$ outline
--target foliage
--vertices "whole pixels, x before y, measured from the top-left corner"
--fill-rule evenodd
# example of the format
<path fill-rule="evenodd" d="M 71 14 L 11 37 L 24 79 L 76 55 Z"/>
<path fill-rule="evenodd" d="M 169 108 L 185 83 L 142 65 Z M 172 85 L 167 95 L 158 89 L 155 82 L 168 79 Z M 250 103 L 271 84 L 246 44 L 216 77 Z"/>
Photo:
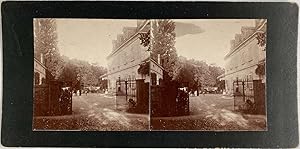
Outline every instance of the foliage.
<path fill-rule="evenodd" d="M 161 57 L 162 66 L 172 79 L 175 73 L 175 67 L 177 60 L 177 55 L 175 47 L 175 35 L 176 37 L 175 30 L 175 23 L 171 20 L 166 19 L 164 20 L 157 20 L 153 21 L 153 45 L 151 57 L 155 60 L 157 61 L 157 55 L 159 54 Z"/>
<path fill-rule="evenodd" d="M 100 82 L 99 77 L 104 74 L 106 73 L 106 69 L 103 67 L 90 64 L 88 62 L 80 60 L 74 59 L 70 59 L 66 57 L 63 57 L 64 64 L 62 72 L 59 77 L 59 80 L 64 81 L 68 81 L 72 82 L 73 85 L 76 85 L 78 82 L 77 78 L 80 76 L 80 81 L 86 86 L 98 86 Z"/>
<path fill-rule="evenodd" d="M 266 45 L 266 33 L 264 32 L 262 33 L 257 33 L 256 40 L 257 38 L 258 42 L 257 44 L 262 47 Z"/>
<path fill-rule="evenodd" d="M 217 77 L 220 75 L 224 73 L 224 69 L 220 67 L 209 65 L 203 61 L 199 61 L 192 59 L 189 60 L 184 57 L 180 56 L 178 59 L 178 65 L 176 65 L 176 73 L 174 77 L 174 79 L 178 81 L 179 82 L 189 82 L 189 87 L 192 89 L 198 89 L 199 87 L 210 86 L 216 86 L 218 82 L 217 81 Z"/>
<path fill-rule="evenodd" d="M 258 64 L 256 69 L 255 72 L 256 74 L 261 76 L 265 75 L 265 63 L 261 63 L 263 64 Z"/>
<path fill-rule="evenodd" d="M 57 41 L 56 24 L 55 19 L 49 18 L 44 18 L 46 19 L 39 18 L 41 19 L 35 19 L 34 22 L 34 45 L 35 57 L 39 59 L 38 55 L 42 54 L 44 55 L 45 63 L 45 65 L 50 73 L 56 78 L 58 77 L 59 73 L 61 73 L 62 69 L 62 62 L 57 45 Z"/>
<path fill-rule="evenodd" d="M 153 21 L 153 46 L 152 51 L 151 58 L 157 61 L 158 53 L 161 57 L 162 65 L 166 73 L 164 76 L 164 80 L 175 80 L 180 83 L 189 82 L 189 87 L 192 89 L 197 89 L 203 86 L 213 86 L 217 85 L 217 77 L 224 73 L 224 69 L 216 66 L 210 65 L 204 62 L 191 59 L 189 60 L 182 56 L 178 57 L 176 52 L 175 45 L 175 40 L 176 36 L 175 31 L 175 23 L 171 20 L 166 19 L 164 20 L 157 20 Z"/>
<path fill-rule="evenodd" d="M 146 33 L 140 33 L 139 36 L 140 34 L 139 38 L 141 41 L 141 45 L 143 45 L 145 47 L 149 45 L 150 41 L 150 30 Z"/>
<path fill-rule="evenodd" d="M 149 61 L 141 64 L 140 65 L 140 66 L 138 70 L 138 73 L 141 74 L 145 75 L 149 74 L 150 69 L 150 65 Z"/>
<path fill-rule="evenodd" d="M 74 87 L 79 82 L 83 83 L 86 85 L 99 85 L 99 77 L 107 72 L 105 68 L 90 64 L 85 61 L 74 59 L 70 59 L 64 56 L 60 56 L 58 47 L 57 46 L 57 41 L 56 24 L 55 19 L 46 18 L 44 19 L 34 19 L 34 45 L 35 57 L 39 59 L 39 55 L 42 54 L 44 55 L 45 65 L 50 73 L 47 78 L 53 76 L 54 78 L 51 77 L 50 79 L 55 79 L 66 82 L 71 82 Z M 80 76 L 80 80 L 77 80 L 78 76 Z"/>

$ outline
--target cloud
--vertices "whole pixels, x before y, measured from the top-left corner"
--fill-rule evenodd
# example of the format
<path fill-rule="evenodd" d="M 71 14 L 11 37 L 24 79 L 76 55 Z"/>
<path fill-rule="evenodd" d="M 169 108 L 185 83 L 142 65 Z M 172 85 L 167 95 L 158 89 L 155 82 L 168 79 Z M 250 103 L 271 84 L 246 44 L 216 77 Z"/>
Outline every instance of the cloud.
<path fill-rule="evenodd" d="M 198 26 L 194 24 L 190 23 L 175 22 L 176 27 L 175 28 L 176 37 L 179 37 L 191 34 L 199 34 L 204 32 L 205 30 Z"/>

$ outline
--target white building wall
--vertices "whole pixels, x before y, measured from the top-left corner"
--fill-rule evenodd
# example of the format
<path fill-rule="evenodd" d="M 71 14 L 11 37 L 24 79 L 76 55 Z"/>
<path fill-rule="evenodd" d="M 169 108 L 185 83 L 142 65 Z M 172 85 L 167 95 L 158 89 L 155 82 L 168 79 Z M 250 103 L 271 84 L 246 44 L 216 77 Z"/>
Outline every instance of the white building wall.
<path fill-rule="evenodd" d="M 119 50 L 108 57 L 108 88 L 109 92 L 115 92 L 116 90 L 116 82 L 119 78 L 120 77 L 120 80 L 133 79 L 145 79 L 146 82 L 150 82 L 150 77 L 146 75 L 144 75 L 138 74 L 139 65 L 148 58 L 150 57 L 150 55 L 149 51 L 147 51 L 148 47 L 145 47 L 140 44 L 140 41 L 137 35 L 124 46 L 119 49 Z"/>
<path fill-rule="evenodd" d="M 35 72 L 39 73 L 39 85 L 43 84 L 42 83 L 42 79 L 46 79 L 46 68 L 40 63 L 42 62 L 40 62 L 36 59 L 34 57 L 34 73 L 37 73 Z"/>
<path fill-rule="evenodd" d="M 260 62 L 265 60 L 266 56 L 266 52 L 257 44 L 257 40 L 255 36 L 253 36 L 250 40 L 246 42 L 237 50 L 233 53 L 226 59 L 225 72 L 225 86 L 226 90 L 230 95 L 233 91 L 233 81 L 234 81 L 238 78 L 239 80 L 243 79 L 256 80 L 263 79 L 255 73 L 257 66 Z"/>
<path fill-rule="evenodd" d="M 159 85 L 159 80 L 162 79 L 163 79 L 163 70 L 161 66 L 157 66 L 160 65 L 155 62 L 151 61 L 150 66 L 150 73 L 155 73 L 156 75 L 156 85 Z"/>

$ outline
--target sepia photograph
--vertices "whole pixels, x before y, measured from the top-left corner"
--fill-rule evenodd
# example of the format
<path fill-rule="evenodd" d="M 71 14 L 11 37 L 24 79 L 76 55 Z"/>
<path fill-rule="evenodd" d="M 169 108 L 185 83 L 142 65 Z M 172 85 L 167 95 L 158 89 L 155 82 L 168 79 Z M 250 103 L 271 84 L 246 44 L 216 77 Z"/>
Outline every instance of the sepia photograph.
<path fill-rule="evenodd" d="M 299 6 L 294 2 L 278 3 L 252 2 L 243 3 L 229 2 L 126 2 L 122 1 L 88 2 L 8 2 L 1 3 L 2 24 L 3 94 L 2 100 L 1 145 L 7 147 L 162 147 L 175 147 L 276 148 L 296 148 L 299 144 L 298 118 L 297 77 L 297 58 Z"/>
<path fill-rule="evenodd" d="M 266 61 L 266 34 L 267 19 L 180 19 L 171 19 L 169 20 L 152 20 L 153 37 L 151 53 L 151 56 L 157 65 L 151 65 L 151 129 L 156 130 L 190 130 L 213 131 L 263 131 L 267 130 L 267 126 L 265 89 L 266 85 L 265 65 Z M 154 72 L 163 72 L 162 75 Z"/>
<path fill-rule="evenodd" d="M 265 73 L 266 53 L 267 19 L 138 19 L 73 19 L 35 18 L 33 22 L 34 26 L 34 75 L 33 130 L 117 131 L 183 130 L 202 131 L 267 131 L 266 102 L 265 92 L 266 86 L 266 77 Z"/>
<path fill-rule="evenodd" d="M 33 130 L 67 130 L 90 131 L 148 131 L 150 126 L 149 105 L 149 85 L 150 81 L 149 70 L 150 53 L 148 44 L 150 40 L 148 34 L 150 29 L 149 22 L 142 20 L 95 19 L 65 19 L 43 18 L 36 18 L 34 21 L 34 107 Z"/>

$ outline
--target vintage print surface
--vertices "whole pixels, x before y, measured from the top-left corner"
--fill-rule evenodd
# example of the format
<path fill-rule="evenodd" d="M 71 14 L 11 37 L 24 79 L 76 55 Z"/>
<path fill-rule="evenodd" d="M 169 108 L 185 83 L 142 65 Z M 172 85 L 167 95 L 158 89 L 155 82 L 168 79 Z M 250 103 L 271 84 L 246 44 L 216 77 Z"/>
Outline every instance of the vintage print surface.
<path fill-rule="evenodd" d="M 142 131 L 149 130 L 149 87 L 150 77 L 147 72 L 150 55 L 147 44 L 141 44 L 143 38 L 150 29 L 149 24 L 143 20 L 115 20 L 93 19 L 34 19 L 34 43 L 35 49 L 34 64 L 34 97 L 34 115 L 33 130 L 70 130 L 115 131 Z"/>
<path fill-rule="evenodd" d="M 153 130 L 191 130 L 214 131 L 240 131 L 251 130 L 256 131 L 267 130 L 266 118 L 265 95 L 265 86 L 266 78 L 265 74 L 266 52 L 266 34 L 267 20 L 261 19 L 210 19 L 178 20 L 152 20 L 153 36 L 151 55 L 156 64 L 163 67 L 151 66 L 151 128 Z M 163 71 L 163 75 L 156 75 L 157 70 Z"/>
<path fill-rule="evenodd" d="M 267 131 L 266 102 L 265 90 L 266 86 L 266 57 L 267 19 L 261 19 L 106 19 L 71 19 L 35 18 L 33 21 L 34 27 L 34 97 L 33 130 L 67 130 L 90 131 L 155 131 L 159 130 L 222 131 Z"/>

